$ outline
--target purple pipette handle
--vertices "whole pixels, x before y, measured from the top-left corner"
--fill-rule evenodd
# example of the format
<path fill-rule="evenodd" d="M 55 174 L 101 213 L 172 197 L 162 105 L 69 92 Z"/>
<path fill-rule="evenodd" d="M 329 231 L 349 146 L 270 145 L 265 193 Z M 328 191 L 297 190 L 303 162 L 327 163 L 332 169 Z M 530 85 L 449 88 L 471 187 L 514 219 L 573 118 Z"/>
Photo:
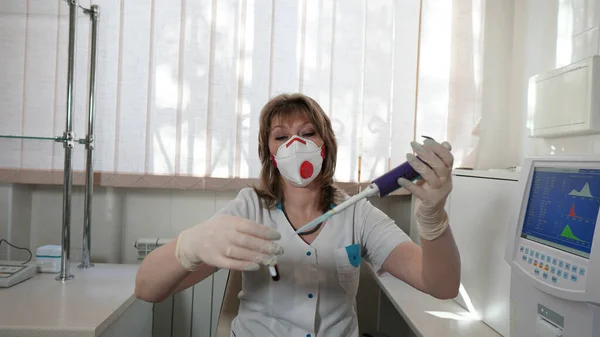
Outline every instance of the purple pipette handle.
<path fill-rule="evenodd" d="M 393 192 L 401 187 L 398 183 L 397 180 L 402 177 L 410 181 L 413 181 L 421 176 L 419 173 L 413 169 L 409 162 L 405 162 L 383 175 L 376 179 L 372 182 L 378 187 L 380 197 L 383 197 Z M 422 161 L 425 165 L 430 166 L 423 161 Z"/>
<path fill-rule="evenodd" d="M 410 181 L 413 181 L 420 178 L 420 174 L 412 168 L 408 161 L 407 161 L 387 173 L 376 179 L 371 183 L 377 185 L 379 192 L 379 196 L 383 197 L 393 192 L 401 187 L 397 182 L 399 178 L 404 178 Z M 451 150 L 451 146 L 447 143 L 443 143 L 442 145 L 449 150 Z M 417 156 L 419 160 L 430 168 L 432 167 Z M 421 137 L 433 140 L 433 138 L 426 136 Z"/>

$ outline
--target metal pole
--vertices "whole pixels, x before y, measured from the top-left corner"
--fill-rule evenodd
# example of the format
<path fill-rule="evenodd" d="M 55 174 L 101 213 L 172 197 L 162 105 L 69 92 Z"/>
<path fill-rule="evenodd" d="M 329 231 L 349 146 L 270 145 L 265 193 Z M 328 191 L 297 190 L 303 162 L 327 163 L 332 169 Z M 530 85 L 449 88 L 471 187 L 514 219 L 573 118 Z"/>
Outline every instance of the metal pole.
<path fill-rule="evenodd" d="M 72 181 L 72 152 L 74 144 L 74 137 L 72 129 L 73 88 L 76 42 L 77 9 L 78 11 L 77 0 L 69 0 L 70 9 L 69 13 L 69 35 L 68 58 L 67 93 L 66 127 L 63 136 L 66 139 L 63 145 L 65 150 L 64 169 L 63 211 L 62 238 L 61 267 L 60 273 L 55 279 L 61 281 L 71 280 L 74 276 L 70 274 L 70 239 L 71 205 Z"/>
<path fill-rule="evenodd" d="M 93 4 L 89 10 L 84 10 L 85 14 L 89 14 L 92 22 L 91 33 L 91 52 L 89 88 L 88 126 L 88 134 L 86 138 L 86 155 L 87 153 L 86 163 L 85 202 L 82 247 L 82 261 L 78 268 L 86 269 L 94 266 L 91 262 L 91 216 L 94 179 L 93 174 L 94 127 L 95 90 L 96 80 L 97 33 L 99 15 L 99 7 Z"/>

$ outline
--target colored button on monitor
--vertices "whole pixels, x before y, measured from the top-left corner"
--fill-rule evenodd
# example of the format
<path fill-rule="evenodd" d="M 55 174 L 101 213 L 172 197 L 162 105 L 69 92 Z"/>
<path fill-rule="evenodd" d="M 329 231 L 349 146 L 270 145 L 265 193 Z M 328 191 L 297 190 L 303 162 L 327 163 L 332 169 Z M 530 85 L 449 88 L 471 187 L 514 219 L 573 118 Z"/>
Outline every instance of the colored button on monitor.
<path fill-rule="evenodd" d="M 522 246 L 520 246 L 520 252 L 524 252 L 524 247 Z"/>
<path fill-rule="evenodd" d="M 569 273 L 568 272 L 564 272 L 563 277 L 564 279 L 568 279 L 569 277 Z"/>
<path fill-rule="evenodd" d="M 583 268 L 579 268 L 579 274 L 580 276 L 584 276 L 585 274 L 585 269 Z"/>
<path fill-rule="evenodd" d="M 577 275 L 573 274 L 571 274 L 571 281 L 576 282 L 577 282 Z"/>
<path fill-rule="evenodd" d="M 557 277 L 556 276 L 552 276 L 552 281 L 553 283 L 557 283 Z"/>
<path fill-rule="evenodd" d="M 557 273 L 556 273 L 558 277 L 561 277 L 562 275 L 562 270 L 558 269 L 560 270 L 557 270 Z"/>
<path fill-rule="evenodd" d="M 551 273 L 554 274 L 555 274 L 556 270 L 556 268 L 555 267 L 551 267 Z"/>
<path fill-rule="evenodd" d="M 564 263 L 561 259 L 559 262 L 559 268 L 563 268 L 564 267 Z"/>
<path fill-rule="evenodd" d="M 555 265 L 557 265 L 557 259 L 555 258 L 552 259 L 552 264 Z"/>
<path fill-rule="evenodd" d="M 543 278 L 546 279 L 548 278 L 548 273 L 544 272 L 543 274 Z"/>
<path fill-rule="evenodd" d="M 535 276 L 536 275 L 538 275 L 538 277 L 540 273 L 539 269 L 534 269 Z"/>
<path fill-rule="evenodd" d="M 529 248 L 525 248 L 525 254 L 529 254 Z"/>
<path fill-rule="evenodd" d="M 540 253 L 538 252 L 536 252 L 535 255 L 536 258 L 540 258 Z"/>
<path fill-rule="evenodd" d="M 571 268 L 571 264 L 569 263 L 565 263 L 565 269 L 570 270 Z"/>
<path fill-rule="evenodd" d="M 572 267 L 572 271 L 573 273 L 577 273 L 578 269 L 578 267 L 574 265 Z"/>

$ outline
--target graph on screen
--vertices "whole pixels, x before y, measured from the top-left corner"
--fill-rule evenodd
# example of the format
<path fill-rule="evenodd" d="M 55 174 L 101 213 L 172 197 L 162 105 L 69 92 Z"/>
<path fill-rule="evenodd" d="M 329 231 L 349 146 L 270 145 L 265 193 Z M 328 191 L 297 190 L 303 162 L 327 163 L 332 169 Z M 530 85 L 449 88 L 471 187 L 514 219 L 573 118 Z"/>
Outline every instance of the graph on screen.
<path fill-rule="evenodd" d="M 595 197 L 600 195 L 600 171 L 592 170 L 568 170 L 535 169 L 522 231 L 522 236 L 556 248 L 589 258 L 597 219 L 600 208 L 600 198 Z"/>
<path fill-rule="evenodd" d="M 562 237 L 573 240 L 582 241 L 582 240 L 575 236 L 569 226 L 570 225 L 566 225 L 562 231 L 560 235 Z"/>
<path fill-rule="evenodd" d="M 576 196 L 588 198 L 594 198 L 594 197 L 591 193 L 589 185 L 590 184 L 586 182 L 582 189 L 580 190 L 573 189 L 569 194 L 571 196 Z"/>

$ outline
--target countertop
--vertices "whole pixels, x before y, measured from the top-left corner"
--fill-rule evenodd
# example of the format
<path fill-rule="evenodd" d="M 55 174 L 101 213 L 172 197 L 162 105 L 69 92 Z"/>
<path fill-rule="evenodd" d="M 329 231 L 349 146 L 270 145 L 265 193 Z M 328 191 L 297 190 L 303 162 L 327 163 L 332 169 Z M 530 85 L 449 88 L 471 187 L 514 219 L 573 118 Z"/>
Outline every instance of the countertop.
<path fill-rule="evenodd" d="M 406 322 L 417 336 L 424 337 L 503 337 L 483 322 L 472 318 L 465 309 L 453 300 L 440 300 L 419 291 L 402 281 L 395 278 L 387 273 L 378 276 L 371 265 L 367 264 L 375 276 L 377 283 Z"/>
<path fill-rule="evenodd" d="M 77 268 L 75 263 L 71 268 L 71 272 L 76 278 L 63 283 L 54 279 L 58 274 L 38 273 L 34 277 L 8 288 L 0 288 L 0 337 L 19 336 L 35 337 L 74 336 L 81 337 L 98 336 L 126 310 L 135 301 L 134 290 L 134 282 L 138 265 L 109 264 L 97 264 L 93 267 L 85 270 Z"/>

